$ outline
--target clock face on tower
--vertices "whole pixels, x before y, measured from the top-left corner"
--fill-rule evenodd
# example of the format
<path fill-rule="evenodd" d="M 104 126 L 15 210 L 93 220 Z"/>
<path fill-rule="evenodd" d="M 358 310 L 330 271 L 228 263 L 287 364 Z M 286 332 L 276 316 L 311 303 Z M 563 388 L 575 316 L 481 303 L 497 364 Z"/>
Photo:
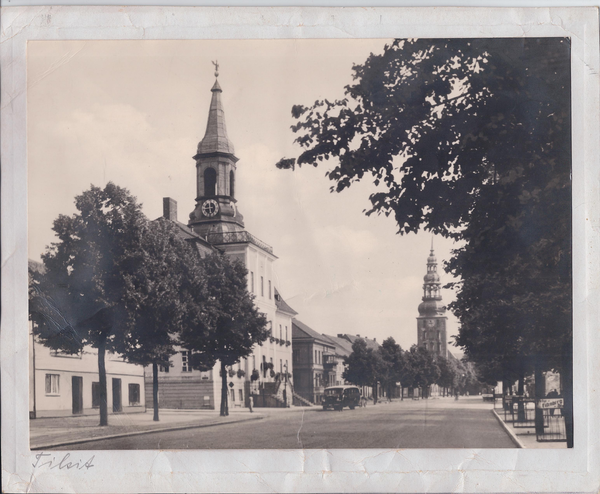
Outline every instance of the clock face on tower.
<path fill-rule="evenodd" d="M 435 321 L 431 319 L 428 319 L 426 322 L 427 326 L 429 327 L 433 327 L 435 325 Z"/>
<path fill-rule="evenodd" d="M 218 203 L 215 200 L 211 199 L 207 199 L 202 205 L 202 213 L 207 217 L 212 217 L 216 215 L 218 213 L 219 207 Z"/>

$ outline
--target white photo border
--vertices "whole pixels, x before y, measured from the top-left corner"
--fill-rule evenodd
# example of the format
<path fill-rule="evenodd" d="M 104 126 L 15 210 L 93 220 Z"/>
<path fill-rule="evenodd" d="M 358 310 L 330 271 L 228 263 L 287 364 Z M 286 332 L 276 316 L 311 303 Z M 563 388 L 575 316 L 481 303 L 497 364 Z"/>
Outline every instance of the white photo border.
<path fill-rule="evenodd" d="M 598 119 L 598 12 L 596 8 L 440 8 L 192 7 L 52 7 L 2 7 L 0 53 L 2 64 L 1 96 L 2 318 L 1 344 L 2 386 L 2 456 L 4 492 L 396 492 L 597 492 L 600 486 L 599 399 L 599 345 L 600 255 Z M 365 38 L 520 37 L 569 36 L 572 42 L 573 223 L 574 337 L 575 366 L 574 370 L 575 446 L 572 450 L 432 449 L 383 450 L 283 450 L 107 451 L 73 452 L 74 457 L 96 456 L 92 470 L 34 469 L 36 451 L 29 451 L 27 297 L 27 241 L 26 56 L 28 40 L 250 39 L 305 38 Z"/>

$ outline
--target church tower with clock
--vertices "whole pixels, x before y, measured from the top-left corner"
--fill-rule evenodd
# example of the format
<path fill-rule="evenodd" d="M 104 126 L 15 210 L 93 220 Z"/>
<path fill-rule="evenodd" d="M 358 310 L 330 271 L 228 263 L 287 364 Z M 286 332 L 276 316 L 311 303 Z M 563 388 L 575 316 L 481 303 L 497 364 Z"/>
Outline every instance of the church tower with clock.
<path fill-rule="evenodd" d="M 434 253 L 432 240 L 432 245 L 430 253 L 427 259 L 427 272 L 424 278 L 422 301 L 418 308 L 419 315 L 417 318 L 418 340 L 418 346 L 423 347 L 435 355 L 447 357 L 447 343 L 446 326 L 447 318 L 444 314 L 446 309 L 441 304 L 442 299 L 441 294 L 440 278 L 437 272 L 437 260 Z"/>
<path fill-rule="evenodd" d="M 244 224 L 242 215 L 237 211 L 235 195 L 236 164 L 238 160 L 234 153 L 234 147 L 227 135 L 224 112 L 221 100 L 222 91 L 217 78 L 211 90 L 212 94 L 206 131 L 204 137 L 198 145 L 197 153 L 193 158 L 196 162 L 196 205 L 194 210 L 190 215 L 189 226 L 199 235 L 206 238 L 211 243 L 217 239 L 222 239 L 223 235 L 232 234 L 244 231 Z M 218 77 L 218 68 L 214 75 Z"/>

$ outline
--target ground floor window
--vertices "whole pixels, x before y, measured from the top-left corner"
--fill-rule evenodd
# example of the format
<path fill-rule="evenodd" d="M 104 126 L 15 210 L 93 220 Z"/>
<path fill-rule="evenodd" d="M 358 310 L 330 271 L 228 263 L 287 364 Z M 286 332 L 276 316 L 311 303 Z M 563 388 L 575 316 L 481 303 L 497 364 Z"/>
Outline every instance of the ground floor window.
<path fill-rule="evenodd" d="M 239 392 L 239 400 L 242 404 L 243 402 L 243 390 L 240 389 Z"/>
<path fill-rule="evenodd" d="M 46 395 L 60 395 L 60 375 L 56 374 L 46 374 L 45 379 L 45 391 Z"/>
<path fill-rule="evenodd" d="M 95 408 L 99 408 L 100 406 L 100 383 L 98 382 L 92 382 L 92 407 Z"/>
<path fill-rule="evenodd" d="M 139 405 L 140 403 L 140 385 L 136 383 L 130 383 L 128 387 L 129 389 L 129 404 L 130 406 Z"/>
<path fill-rule="evenodd" d="M 233 389 L 230 390 L 231 396 L 231 401 L 234 402 L 235 402 L 235 390 Z"/>

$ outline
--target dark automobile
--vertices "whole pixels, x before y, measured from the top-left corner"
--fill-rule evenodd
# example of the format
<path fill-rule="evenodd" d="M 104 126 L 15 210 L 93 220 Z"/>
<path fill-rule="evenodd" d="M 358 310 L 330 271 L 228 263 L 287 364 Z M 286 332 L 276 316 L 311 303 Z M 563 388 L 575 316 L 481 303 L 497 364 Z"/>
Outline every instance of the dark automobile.
<path fill-rule="evenodd" d="M 325 388 L 322 400 L 323 411 L 329 408 L 341 411 L 344 407 L 348 407 L 352 410 L 357 406 L 359 406 L 361 396 L 359 388 L 355 386 L 333 386 Z"/>

